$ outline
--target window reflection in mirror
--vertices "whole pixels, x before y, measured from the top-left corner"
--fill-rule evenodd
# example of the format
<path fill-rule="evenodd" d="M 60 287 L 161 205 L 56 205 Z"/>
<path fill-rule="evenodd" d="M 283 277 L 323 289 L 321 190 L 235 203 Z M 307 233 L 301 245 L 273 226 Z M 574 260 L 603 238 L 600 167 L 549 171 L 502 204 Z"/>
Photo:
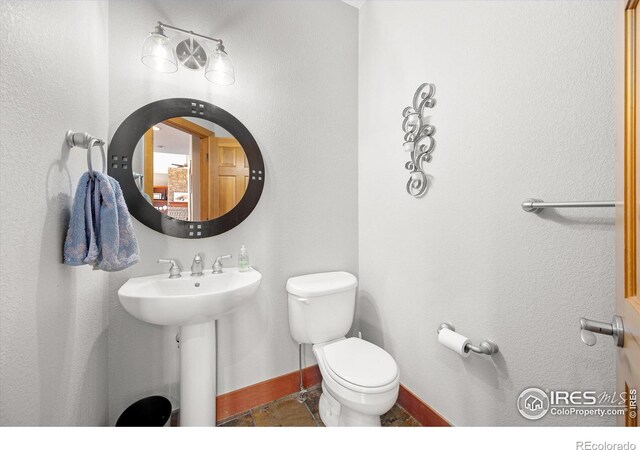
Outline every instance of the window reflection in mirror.
<path fill-rule="evenodd" d="M 133 175 L 141 194 L 160 212 L 174 218 L 187 221 L 204 221 L 222 216 L 231 210 L 239 203 L 245 192 L 249 181 L 249 169 L 246 156 L 238 141 L 225 129 L 209 121 L 192 117 L 177 117 L 160 122 L 146 132 L 136 147 L 132 163 Z"/>

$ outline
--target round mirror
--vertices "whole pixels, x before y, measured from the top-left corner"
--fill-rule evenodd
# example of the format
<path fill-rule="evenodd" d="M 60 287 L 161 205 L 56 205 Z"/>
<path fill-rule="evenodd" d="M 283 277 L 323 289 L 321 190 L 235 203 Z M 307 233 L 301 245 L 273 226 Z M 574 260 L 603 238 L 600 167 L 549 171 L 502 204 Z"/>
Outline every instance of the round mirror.
<path fill-rule="evenodd" d="M 244 125 L 229 113 L 208 103 L 190 99 L 169 99 L 152 103 L 138 110 L 126 119 L 116 132 L 109 148 L 109 174 L 120 182 L 130 213 L 144 224 L 164 234 L 186 238 L 199 238 L 219 234 L 233 228 L 249 215 L 257 203 L 261 194 L 265 176 L 263 160 L 256 142 Z"/>
<path fill-rule="evenodd" d="M 133 176 L 142 195 L 162 214 L 185 221 L 204 221 L 217 218 L 231 211 L 243 197 L 249 182 L 249 166 L 247 158 L 239 142 L 229 131 L 218 125 L 200 118 L 184 117 L 176 117 L 167 119 L 152 126 L 137 143 L 133 156 L 132 165 Z"/>

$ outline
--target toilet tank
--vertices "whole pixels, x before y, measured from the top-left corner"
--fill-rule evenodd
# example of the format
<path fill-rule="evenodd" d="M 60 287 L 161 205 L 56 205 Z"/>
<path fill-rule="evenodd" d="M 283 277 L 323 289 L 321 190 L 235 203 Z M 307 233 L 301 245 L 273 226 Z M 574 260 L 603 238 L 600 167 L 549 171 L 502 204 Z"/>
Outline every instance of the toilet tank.
<path fill-rule="evenodd" d="M 355 306 L 357 279 L 354 275 L 346 272 L 325 272 L 290 278 L 287 282 L 289 319 L 290 332 L 294 340 L 300 343 L 316 344 L 325 342 L 345 336 L 351 327 L 353 322 Z"/>

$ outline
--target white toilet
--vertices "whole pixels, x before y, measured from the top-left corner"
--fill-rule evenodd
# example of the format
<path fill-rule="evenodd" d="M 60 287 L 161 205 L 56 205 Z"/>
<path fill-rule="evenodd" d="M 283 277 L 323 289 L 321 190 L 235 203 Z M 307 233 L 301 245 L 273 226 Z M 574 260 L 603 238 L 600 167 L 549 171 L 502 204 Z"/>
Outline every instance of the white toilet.
<path fill-rule="evenodd" d="M 290 332 L 296 342 L 312 344 L 323 379 L 319 409 L 321 418 L 326 426 L 380 426 L 380 416 L 391 409 L 397 399 L 399 390 L 399 372 L 396 362 L 386 351 L 362 339 L 345 337 L 353 322 L 356 296 L 357 278 L 348 272 L 327 272 L 294 277 L 287 281 Z"/>

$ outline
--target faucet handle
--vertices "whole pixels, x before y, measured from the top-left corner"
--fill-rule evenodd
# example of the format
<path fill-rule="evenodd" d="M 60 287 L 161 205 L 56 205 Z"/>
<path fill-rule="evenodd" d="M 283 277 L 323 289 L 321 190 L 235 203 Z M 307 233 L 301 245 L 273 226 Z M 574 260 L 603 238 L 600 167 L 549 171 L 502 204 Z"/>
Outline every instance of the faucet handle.
<path fill-rule="evenodd" d="M 174 278 L 180 278 L 181 276 L 180 271 L 180 267 L 176 260 L 172 259 L 160 259 L 156 262 L 163 264 L 165 263 L 167 264 L 171 264 L 171 266 L 169 270 L 169 274 L 170 274 L 169 278 L 173 279 Z"/>
<path fill-rule="evenodd" d="M 214 274 L 218 274 L 223 273 L 222 269 L 223 267 L 221 261 L 223 259 L 227 259 L 232 257 L 231 253 L 226 255 L 220 256 L 216 258 L 212 268 L 213 269 L 212 273 Z"/>

